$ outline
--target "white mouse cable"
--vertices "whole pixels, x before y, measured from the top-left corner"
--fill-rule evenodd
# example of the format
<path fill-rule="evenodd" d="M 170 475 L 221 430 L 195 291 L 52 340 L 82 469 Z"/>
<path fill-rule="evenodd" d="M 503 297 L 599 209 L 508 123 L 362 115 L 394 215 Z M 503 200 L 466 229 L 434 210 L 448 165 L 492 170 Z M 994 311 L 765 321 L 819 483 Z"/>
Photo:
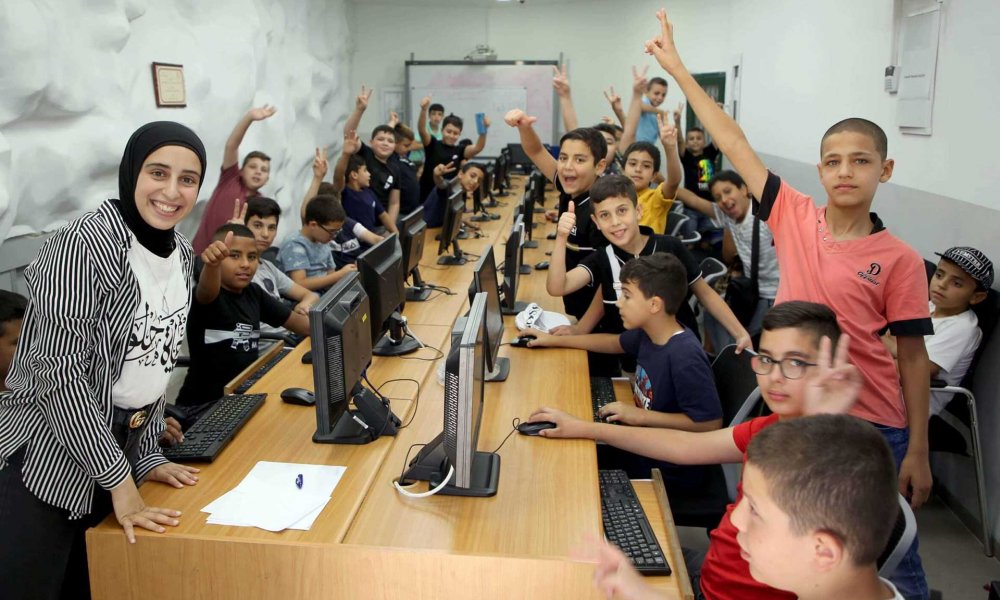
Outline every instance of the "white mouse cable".
<path fill-rule="evenodd" d="M 432 496 L 441 491 L 450 481 L 454 474 L 454 467 L 453 465 L 449 467 L 449 471 L 447 477 L 436 487 L 423 493 L 415 493 L 407 491 L 400 486 L 398 479 L 393 481 L 393 485 L 399 494 L 412 498 L 424 498 Z"/>

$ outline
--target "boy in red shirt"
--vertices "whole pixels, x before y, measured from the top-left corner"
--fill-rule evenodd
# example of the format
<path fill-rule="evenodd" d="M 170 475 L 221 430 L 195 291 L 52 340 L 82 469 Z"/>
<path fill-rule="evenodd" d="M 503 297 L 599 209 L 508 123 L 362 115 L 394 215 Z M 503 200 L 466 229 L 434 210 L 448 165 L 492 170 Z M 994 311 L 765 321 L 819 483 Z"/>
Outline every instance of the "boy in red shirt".
<path fill-rule="evenodd" d="M 923 336 L 934 334 L 927 301 L 927 280 L 921 256 L 905 243 L 891 235 L 870 208 L 879 184 L 890 180 L 895 162 L 887 157 L 887 139 L 881 128 L 866 119 L 849 118 L 834 125 L 822 136 L 818 174 L 829 200 L 821 207 L 770 172 L 752 148 L 738 124 L 708 96 L 685 67 L 674 44 L 672 28 L 663 9 L 658 13 L 661 35 L 646 43 L 646 49 L 678 83 L 699 119 L 748 185 L 749 191 L 760 200 L 759 215 L 772 231 L 782 275 L 775 302 L 797 299 L 827 303 L 836 313 L 844 331 L 854 341 L 851 358 L 866 380 L 851 414 L 872 422 L 886 438 L 897 462 L 900 490 L 916 509 L 928 498 L 932 483 L 928 456 L 929 362 Z M 907 598 L 925 598 L 929 595 L 915 542 L 892 580 Z M 879 337 L 886 328 L 897 338 L 898 374 L 889 351 Z"/>
<path fill-rule="evenodd" d="M 219 181 L 203 211 L 200 223 L 192 244 L 196 255 L 201 254 L 211 243 L 216 230 L 232 218 L 233 202 L 238 198 L 241 209 L 248 197 L 258 195 L 259 191 L 269 180 L 271 157 L 259 151 L 252 151 L 245 157 L 242 167 L 237 170 L 239 147 L 252 122 L 268 119 L 275 114 L 277 108 L 267 105 L 248 111 L 235 126 L 226 142 Z"/>
<path fill-rule="evenodd" d="M 847 362 L 848 340 L 846 335 L 841 339 L 836 317 L 827 306 L 806 302 L 789 302 L 773 307 L 764 319 L 759 352 L 750 359 L 763 399 L 774 414 L 720 430 L 698 433 L 669 429 L 627 427 L 581 420 L 554 409 L 541 408 L 528 421 L 551 421 L 557 427 L 540 432 L 541 436 L 592 439 L 644 456 L 677 464 L 717 464 L 742 462 L 751 439 L 764 428 L 778 421 L 812 414 L 845 412 L 855 401 L 861 382 L 859 372 Z M 692 554 L 687 562 L 692 581 L 706 598 L 713 600 L 793 600 L 795 596 L 772 588 L 752 578 L 747 561 L 742 557 L 731 515 L 743 496 L 738 485 L 736 503 L 729 505 L 718 528 L 712 531 L 709 549 L 702 562 Z M 836 358 L 831 362 L 832 347 L 836 347 Z"/>

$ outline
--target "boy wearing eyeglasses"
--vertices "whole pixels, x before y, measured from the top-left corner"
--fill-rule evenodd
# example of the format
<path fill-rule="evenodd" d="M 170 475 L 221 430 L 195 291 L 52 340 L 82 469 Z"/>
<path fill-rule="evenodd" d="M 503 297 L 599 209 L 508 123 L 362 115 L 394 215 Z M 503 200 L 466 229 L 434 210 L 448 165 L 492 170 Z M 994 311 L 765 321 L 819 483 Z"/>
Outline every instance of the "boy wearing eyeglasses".
<path fill-rule="evenodd" d="M 682 465 L 696 465 L 743 462 L 750 440 L 764 428 L 781 420 L 822 413 L 845 413 L 853 404 L 863 383 L 858 370 L 848 362 L 848 336 L 842 335 L 834 312 L 825 305 L 799 301 L 776 304 L 764 317 L 759 350 L 749 357 L 763 398 L 773 414 L 715 431 L 693 432 L 668 429 L 628 428 L 582 420 L 551 408 L 541 408 L 529 417 L 530 422 L 547 421 L 555 423 L 557 427 L 540 432 L 544 437 L 593 439 L 643 456 Z M 685 562 L 699 598 L 705 597 L 717 600 L 794 599 L 794 595 L 770 587 L 753 579 L 747 562 L 742 556 L 731 514 L 743 495 L 739 485 L 736 502 L 730 505 L 718 528 L 712 531 L 709 549 L 704 556 L 685 550 Z"/>
<path fill-rule="evenodd" d="M 349 220 L 336 196 L 320 195 L 309 201 L 305 209 L 304 224 L 300 231 L 290 236 L 284 240 L 278 255 L 278 261 L 285 273 L 296 283 L 310 290 L 321 293 L 330 287 L 357 267 L 352 263 L 337 267 L 329 244 L 340 236 L 345 225 Z"/>

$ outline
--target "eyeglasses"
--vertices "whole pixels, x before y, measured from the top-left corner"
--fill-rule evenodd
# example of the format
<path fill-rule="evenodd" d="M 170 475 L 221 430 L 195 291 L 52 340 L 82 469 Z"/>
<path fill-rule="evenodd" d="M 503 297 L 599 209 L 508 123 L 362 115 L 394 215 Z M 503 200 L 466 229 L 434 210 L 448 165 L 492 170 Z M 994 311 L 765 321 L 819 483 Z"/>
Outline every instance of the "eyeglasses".
<path fill-rule="evenodd" d="M 798 379 L 804 376 L 807 368 L 817 366 L 817 363 L 812 363 L 796 358 L 787 358 L 780 360 L 776 360 L 770 356 L 758 354 L 748 350 L 747 351 L 751 356 L 750 362 L 753 372 L 759 375 L 769 375 L 773 370 L 775 365 L 778 365 L 781 373 L 784 377 L 791 380 Z"/>
<path fill-rule="evenodd" d="M 317 223 L 318 226 L 326 232 L 333 238 L 334 238 L 341 232 L 342 228 L 332 229 L 332 230 L 322 225 Z"/>

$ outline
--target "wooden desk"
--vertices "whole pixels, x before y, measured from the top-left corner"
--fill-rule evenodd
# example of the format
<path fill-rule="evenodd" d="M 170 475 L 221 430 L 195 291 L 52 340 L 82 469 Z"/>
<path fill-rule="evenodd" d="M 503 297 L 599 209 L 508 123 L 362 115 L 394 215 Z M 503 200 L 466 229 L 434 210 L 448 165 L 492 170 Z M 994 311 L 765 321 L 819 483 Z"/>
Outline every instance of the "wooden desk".
<path fill-rule="evenodd" d="M 143 485 L 142 492 L 148 504 L 184 510 L 181 525 L 161 535 L 138 530 L 136 545 L 129 545 L 112 518 L 86 533 L 94 598 L 334 598 L 599 597 L 591 583 L 594 566 L 568 558 L 586 534 L 600 533 L 600 509 L 593 442 L 529 438 L 515 433 L 500 450 L 501 468 L 498 496 L 486 499 L 439 497 L 417 500 L 402 498 L 390 487 L 411 444 L 427 442 L 442 430 L 443 394 L 435 372 L 439 361 L 376 357 L 367 375 L 375 386 L 396 378 L 411 378 L 421 383 L 418 407 L 413 401 L 417 386 L 407 382 L 390 382 L 381 390 L 393 398 L 392 409 L 409 425 L 396 436 L 362 446 L 313 445 L 314 410 L 283 404 L 277 396 L 285 387 L 313 387 L 311 368 L 300 361 L 305 342 L 249 390 L 269 393 L 268 401 L 213 464 L 203 467 L 198 486 L 180 490 L 157 484 Z M 258 460 L 340 465 L 349 467 L 332 498 L 310 531 L 269 532 L 252 528 L 207 525 L 200 509 L 236 485 Z M 511 380 L 487 386 L 479 449 L 493 450 L 510 431 L 513 417 L 526 418 L 533 408 L 544 403 L 587 418 L 590 412 L 585 356 L 577 351 L 520 349 L 504 346 L 500 354 L 512 360 Z M 408 303 L 405 312 L 415 333 L 426 344 L 447 352 L 451 325 L 467 303 L 466 289 L 471 279 L 472 264 L 448 268 L 460 295 L 444 302 Z M 544 308 L 560 310 L 562 301 L 544 296 L 544 271 L 522 277 L 521 300 L 537 300 Z M 541 260 L 551 244 L 543 238 L 548 225 L 534 230 L 543 248 L 525 251 L 525 262 Z M 510 214 L 520 192 L 512 193 L 501 219 L 484 225 L 509 230 Z M 462 246 L 472 253 L 503 238 L 472 240 Z M 677 590 L 676 578 L 663 578 L 659 585 Z M 435 353 L 428 348 L 415 356 L 434 359 Z M 440 284 L 437 270 L 425 279 Z M 664 535 L 663 525 L 654 521 L 654 530 Z M 508 317 L 507 339 L 515 335 Z"/>

